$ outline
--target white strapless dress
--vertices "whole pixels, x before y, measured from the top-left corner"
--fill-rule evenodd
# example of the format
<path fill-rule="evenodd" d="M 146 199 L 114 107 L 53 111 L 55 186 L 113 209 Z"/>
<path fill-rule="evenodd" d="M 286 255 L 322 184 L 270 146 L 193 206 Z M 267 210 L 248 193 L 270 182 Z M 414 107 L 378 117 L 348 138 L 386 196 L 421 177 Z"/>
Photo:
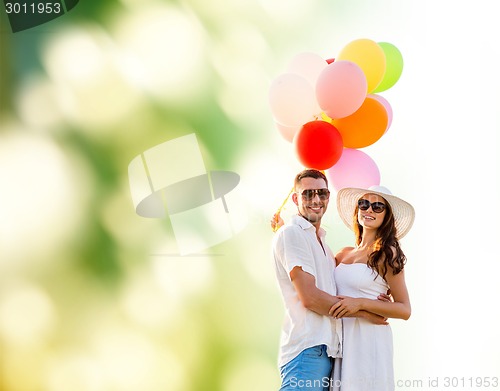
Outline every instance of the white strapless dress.
<path fill-rule="evenodd" d="M 364 319 L 354 318 L 343 318 L 343 355 L 341 367 L 341 391 L 387 391 L 394 390 L 393 349 L 392 331 L 389 325 L 375 325 Z M 389 287 L 386 281 L 365 264 L 358 263 L 352 264 L 341 264 L 335 268 L 335 279 L 338 295 L 376 299 L 379 294 L 386 293 Z"/>

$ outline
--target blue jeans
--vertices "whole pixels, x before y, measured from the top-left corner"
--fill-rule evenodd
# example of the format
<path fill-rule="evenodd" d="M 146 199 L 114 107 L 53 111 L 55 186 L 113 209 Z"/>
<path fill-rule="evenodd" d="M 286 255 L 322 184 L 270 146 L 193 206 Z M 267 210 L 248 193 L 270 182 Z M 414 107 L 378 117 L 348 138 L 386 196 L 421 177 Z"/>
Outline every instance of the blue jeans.
<path fill-rule="evenodd" d="M 332 369 L 333 359 L 328 356 L 326 350 L 326 345 L 318 345 L 304 350 L 297 356 L 289 362 L 280 368 L 280 372 L 282 383 L 280 391 L 296 390 L 319 391 L 328 391 L 329 387 L 329 379 Z"/>

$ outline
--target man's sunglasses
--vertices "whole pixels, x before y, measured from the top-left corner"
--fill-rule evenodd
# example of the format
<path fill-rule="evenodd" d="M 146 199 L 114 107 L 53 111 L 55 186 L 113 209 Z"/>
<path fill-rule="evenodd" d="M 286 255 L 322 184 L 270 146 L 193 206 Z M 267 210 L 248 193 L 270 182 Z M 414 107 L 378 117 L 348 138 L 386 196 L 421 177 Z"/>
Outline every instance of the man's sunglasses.
<path fill-rule="evenodd" d="M 310 201 L 314 198 L 316 194 L 318 195 L 319 199 L 323 201 L 329 199 L 330 195 L 330 191 L 325 188 L 321 188 L 323 189 L 307 189 L 302 191 L 301 195 L 303 200 Z"/>
<path fill-rule="evenodd" d="M 377 213 L 381 213 L 385 210 L 386 206 L 384 203 L 380 202 L 376 202 L 370 203 L 368 200 L 364 199 L 359 199 L 358 202 L 358 208 L 363 211 L 364 211 L 368 210 L 371 205 L 373 212 Z"/>

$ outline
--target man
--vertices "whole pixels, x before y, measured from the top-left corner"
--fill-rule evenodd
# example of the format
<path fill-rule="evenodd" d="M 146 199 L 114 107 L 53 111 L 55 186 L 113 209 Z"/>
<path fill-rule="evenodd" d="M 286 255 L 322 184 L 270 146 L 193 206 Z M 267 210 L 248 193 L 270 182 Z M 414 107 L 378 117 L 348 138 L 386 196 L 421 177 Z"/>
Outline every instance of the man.
<path fill-rule="evenodd" d="M 334 278 L 335 265 L 332 253 L 324 241 L 325 232 L 321 227 L 321 220 L 328 207 L 330 193 L 326 176 L 319 170 L 305 170 L 296 175 L 292 201 L 297 205 L 298 213 L 292 220 L 277 231 L 273 241 L 273 250 L 276 274 L 285 305 L 285 317 L 282 330 L 278 363 L 282 380 L 281 390 L 328 390 L 333 362 L 333 358 L 342 357 L 342 338 L 341 321 L 329 316 L 329 310 L 339 299 L 335 297 L 336 289 Z M 365 317 L 376 323 L 382 324 L 385 320 L 377 315 L 361 311 L 354 315 Z"/>

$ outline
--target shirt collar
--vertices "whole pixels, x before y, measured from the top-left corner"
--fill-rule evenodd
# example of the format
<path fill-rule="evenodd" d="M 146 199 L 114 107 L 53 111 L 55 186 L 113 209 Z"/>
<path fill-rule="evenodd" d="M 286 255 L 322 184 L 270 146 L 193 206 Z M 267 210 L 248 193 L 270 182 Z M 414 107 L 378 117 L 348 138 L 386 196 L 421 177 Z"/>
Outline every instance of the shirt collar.
<path fill-rule="evenodd" d="M 315 227 L 307 220 L 303 217 L 299 215 L 294 215 L 291 220 L 291 223 L 299 226 L 300 227 L 304 230 L 308 230 L 310 229 L 315 230 Z M 324 229 L 320 227 L 318 234 L 320 238 L 324 238 L 326 236 L 326 232 Z"/>

